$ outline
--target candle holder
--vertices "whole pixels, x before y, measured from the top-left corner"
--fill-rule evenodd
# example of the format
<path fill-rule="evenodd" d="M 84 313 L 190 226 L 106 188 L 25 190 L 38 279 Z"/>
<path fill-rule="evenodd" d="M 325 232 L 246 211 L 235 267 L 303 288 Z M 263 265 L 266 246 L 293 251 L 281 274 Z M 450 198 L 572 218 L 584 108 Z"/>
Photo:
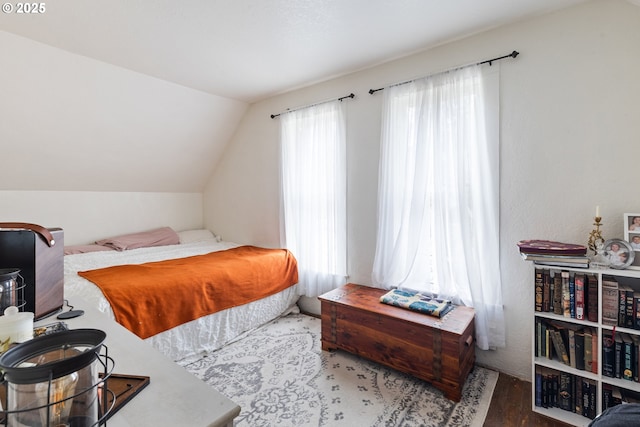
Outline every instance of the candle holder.
<path fill-rule="evenodd" d="M 600 216 L 596 216 L 594 219 L 595 222 L 592 224 L 596 227 L 590 232 L 588 242 L 588 248 L 595 252 L 598 250 L 596 246 L 598 242 L 603 244 L 604 242 L 600 228 L 602 224 L 601 222 L 602 218 Z"/>
<path fill-rule="evenodd" d="M 609 262 L 604 255 L 604 240 L 600 228 L 602 218 L 597 215 L 594 219 L 594 224 L 595 228 L 590 232 L 588 242 L 588 248 L 594 252 L 594 254 L 591 258 L 590 263 L 590 267 L 596 269 L 606 268 L 609 266 Z"/>

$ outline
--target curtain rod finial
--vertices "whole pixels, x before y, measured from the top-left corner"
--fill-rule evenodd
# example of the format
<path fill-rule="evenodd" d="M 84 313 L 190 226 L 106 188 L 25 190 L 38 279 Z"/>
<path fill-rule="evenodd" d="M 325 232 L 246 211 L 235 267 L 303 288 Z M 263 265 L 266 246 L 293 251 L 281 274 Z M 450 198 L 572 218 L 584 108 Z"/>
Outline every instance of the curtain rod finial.
<path fill-rule="evenodd" d="M 516 58 L 519 54 L 519 52 L 514 50 L 510 56 L 513 58 Z"/>

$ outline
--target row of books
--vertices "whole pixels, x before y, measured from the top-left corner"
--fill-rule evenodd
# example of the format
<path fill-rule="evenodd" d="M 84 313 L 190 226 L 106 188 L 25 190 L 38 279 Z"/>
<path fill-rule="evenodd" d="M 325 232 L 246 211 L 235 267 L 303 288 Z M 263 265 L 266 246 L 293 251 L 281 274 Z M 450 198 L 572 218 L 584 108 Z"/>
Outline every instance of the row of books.
<path fill-rule="evenodd" d="M 587 274 L 540 268 L 536 268 L 534 280 L 535 290 L 535 312 L 549 312 L 569 318 L 598 322 L 598 280 L 595 274 Z"/>
<path fill-rule="evenodd" d="M 576 325 L 562 323 L 540 318 L 536 318 L 536 340 L 535 345 L 536 356 L 553 360 L 557 360 L 573 368 L 594 373 L 598 373 L 598 354 L 599 342 L 596 328 L 585 327 Z"/>
<path fill-rule="evenodd" d="M 602 281 L 602 323 L 606 325 L 623 327 L 634 329 L 640 329 L 640 293 L 629 286 L 618 283 L 615 277 L 611 276 L 603 276 Z"/>
<path fill-rule="evenodd" d="M 586 417 L 590 419 L 594 419 L 596 415 L 596 400 L 597 386 L 595 380 L 585 378 L 565 372 L 559 371 L 544 367 L 536 366 L 535 377 L 535 405 L 540 407 L 549 408 L 557 408 L 578 414 Z"/>
<path fill-rule="evenodd" d="M 537 357 L 556 360 L 572 368 L 598 374 L 598 349 L 602 347 L 602 375 L 612 378 L 617 378 L 630 381 L 640 382 L 640 336 L 619 331 L 603 330 L 602 340 L 598 340 L 597 329 L 589 327 L 554 321 L 537 317 L 535 321 L 536 333 L 535 349 Z"/>
<path fill-rule="evenodd" d="M 640 393 L 630 390 L 617 387 L 603 382 L 602 387 L 602 410 L 604 411 L 610 407 L 625 403 L 632 403 L 636 404 L 640 403 Z"/>
<path fill-rule="evenodd" d="M 640 382 L 640 337 L 635 335 L 617 331 L 603 331 L 602 350 L 602 375 L 607 377 L 618 378 L 631 381 Z"/>

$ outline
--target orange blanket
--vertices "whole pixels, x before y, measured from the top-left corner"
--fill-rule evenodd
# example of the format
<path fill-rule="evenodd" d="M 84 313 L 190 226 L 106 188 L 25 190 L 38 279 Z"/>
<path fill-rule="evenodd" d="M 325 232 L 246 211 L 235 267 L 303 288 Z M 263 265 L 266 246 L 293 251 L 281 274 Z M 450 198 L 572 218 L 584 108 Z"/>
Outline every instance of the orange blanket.
<path fill-rule="evenodd" d="M 297 261 L 287 249 L 268 249 L 251 246 L 242 246 L 236 248 L 183 258 L 135 265 L 121 265 L 77 273 L 97 285 L 110 303 L 117 321 L 143 339 L 206 315 L 229 308 L 245 304 L 280 292 L 298 282 Z"/>

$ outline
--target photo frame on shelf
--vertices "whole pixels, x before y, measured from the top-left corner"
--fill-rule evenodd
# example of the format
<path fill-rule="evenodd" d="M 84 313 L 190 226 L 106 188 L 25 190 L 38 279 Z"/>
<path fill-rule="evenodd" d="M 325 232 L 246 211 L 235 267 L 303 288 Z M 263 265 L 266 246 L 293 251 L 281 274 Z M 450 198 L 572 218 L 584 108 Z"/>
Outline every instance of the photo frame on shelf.
<path fill-rule="evenodd" d="M 640 270 L 640 213 L 624 213 L 624 238 L 630 245 L 635 254 L 633 261 L 628 267 L 630 269 Z"/>
<path fill-rule="evenodd" d="M 626 269 L 632 264 L 635 259 L 635 252 L 628 241 L 620 239 L 610 239 L 604 242 L 604 256 L 608 259 L 610 267 L 616 269 Z"/>

